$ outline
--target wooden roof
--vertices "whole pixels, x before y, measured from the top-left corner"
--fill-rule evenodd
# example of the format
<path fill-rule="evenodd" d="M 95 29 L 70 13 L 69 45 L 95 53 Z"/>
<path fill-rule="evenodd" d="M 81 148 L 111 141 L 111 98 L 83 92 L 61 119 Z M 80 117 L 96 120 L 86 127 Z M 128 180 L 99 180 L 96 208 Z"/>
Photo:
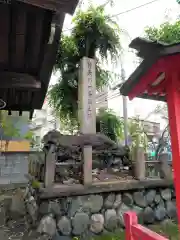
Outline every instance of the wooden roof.
<path fill-rule="evenodd" d="M 78 0 L 14 0 L 12 1 L 1 1 L 0 6 L 0 98 L 6 102 L 6 110 L 17 111 L 29 111 L 32 113 L 34 109 L 41 109 L 47 90 L 55 59 L 65 15 L 65 13 L 73 13 L 77 4 Z"/>
<path fill-rule="evenodd" d="M 177 44 L 167 45 L 157 42 L 153 42 L 140 38 L 136 38 L 131 42 L 130 47 L 137 50 L 137 55 L 143 59 L 139 66 L 135 70 L 127 80 L 121 87 L 120 91 L 122 95 L 127 96 L 131 99 L 138 97 L 142 98 L 162 101 L 166 101 L 166 97 L 165 82 L 168 81 L 168 76 L 174 71 L 179 71 L 180 59 L 180 43 Z"/>

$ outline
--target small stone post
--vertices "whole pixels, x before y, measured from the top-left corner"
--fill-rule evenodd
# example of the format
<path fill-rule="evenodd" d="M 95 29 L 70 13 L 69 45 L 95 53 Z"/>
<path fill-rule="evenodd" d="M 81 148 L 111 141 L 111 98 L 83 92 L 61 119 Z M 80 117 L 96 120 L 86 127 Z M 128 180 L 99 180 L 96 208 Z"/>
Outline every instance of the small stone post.
<path fill-rule="evenodd" d="M 55 172 L 56 160 L 55 156 L 56 156 L 54 149 L 55 147 L 56 146 L 52 145 L 49 150 L 47 154 L 46 153 L 45 162 L 45 187 L 50 187 L 54 184 Z"/>
<path fill-rule="evenodd" d="M 86 134 L 95 134 L 96 132 L 96 92 L 95 71 L 95 60 L 86 57 L 82 57 L 80 68 L 79 83 L 78 89 L 79 91 L 78 95 L 79 99 L 79 110 L 78 108 L 80 128 L 81 133 Z M 92 183 L 92 146 L 85 146 L 83 150 L 83 158 L 84 162 L 83 167 L 84 181 L 84 185 L 91 185 Z"/>
<path fill-rule="evenodd" d="M 134 176 L 137 180 L 141 180 L 145 179 L 145 155 L 144 148 L 142 147 L 136 147 L 134 150 L 134 172 L 135 176 Z"/>

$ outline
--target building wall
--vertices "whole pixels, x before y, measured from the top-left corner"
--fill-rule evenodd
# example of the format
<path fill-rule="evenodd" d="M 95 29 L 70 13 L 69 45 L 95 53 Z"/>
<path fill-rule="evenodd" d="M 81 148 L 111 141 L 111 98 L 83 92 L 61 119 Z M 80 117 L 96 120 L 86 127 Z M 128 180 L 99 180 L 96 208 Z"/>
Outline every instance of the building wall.
<path fill-rule="evenodd" d="M 20 153 L 16 152 L 17 153 L 6 153 L 0 156 L 0 185 L 12 184 L 19 183 L 26 183 L 27 181 L 26 177 L 25 179 L 25 174 L 28 174 L 28 154 L 24 153 Z"/>
<path fill-rule="evenodd" d="M 4 151 L 9 152 L 14 152 L 16 151 L 21 152 L 30 151 L 30 142 L 25 140 L 23 141 L 24 140 L 19 141 L 13 140 L 8 142 L 8 146 L 6 150 L 6 141 L 0 141 L 0 150 L 4 152 Z"/>
<path fill-rule="evenodd" d="M 43 106 L 41 110 L 36 110 L 34 113 L 32 121 L 30 128 L 33 131 L 34 135 L 37 145 L 37 147 L 41 147 L 41 141 L 45 134 L 49 131 L 55 129 L 60 129 L 60 121 L 56 118 L 54 116 L 52 110 L 49 106 L 48 104 L 48 100 L 46 99 Z"/>

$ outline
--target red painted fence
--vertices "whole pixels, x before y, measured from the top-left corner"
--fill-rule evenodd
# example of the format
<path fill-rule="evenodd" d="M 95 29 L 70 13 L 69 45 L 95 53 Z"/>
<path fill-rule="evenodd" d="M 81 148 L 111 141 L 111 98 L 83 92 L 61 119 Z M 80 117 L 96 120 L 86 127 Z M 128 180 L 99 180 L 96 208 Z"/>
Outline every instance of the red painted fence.
<path fill-rule="evenodd" d="M 168 239 L 152 231 L 147 228 L 143 227 L 142 225 L 138 224 L 138 221 L 136 213 L 132 212 L 128 212 L 124 214 L 125 228 L 126 228 L 125 232 L 126 238 L 124 239 L 129 240 L 168 240 Z"/>

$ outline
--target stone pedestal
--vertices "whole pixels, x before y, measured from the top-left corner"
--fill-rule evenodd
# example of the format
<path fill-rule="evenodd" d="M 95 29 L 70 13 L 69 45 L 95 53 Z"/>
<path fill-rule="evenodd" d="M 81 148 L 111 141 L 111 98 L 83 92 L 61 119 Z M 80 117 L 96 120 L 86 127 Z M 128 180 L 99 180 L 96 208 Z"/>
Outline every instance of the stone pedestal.
<path fill-rule="evenodd" d="M 138 147 L 134 149 L 134 171 L 135 177 L 137 180 L 141 180 L 145 179 L 145 157 L 144 148 L 142 147 Z"/>

